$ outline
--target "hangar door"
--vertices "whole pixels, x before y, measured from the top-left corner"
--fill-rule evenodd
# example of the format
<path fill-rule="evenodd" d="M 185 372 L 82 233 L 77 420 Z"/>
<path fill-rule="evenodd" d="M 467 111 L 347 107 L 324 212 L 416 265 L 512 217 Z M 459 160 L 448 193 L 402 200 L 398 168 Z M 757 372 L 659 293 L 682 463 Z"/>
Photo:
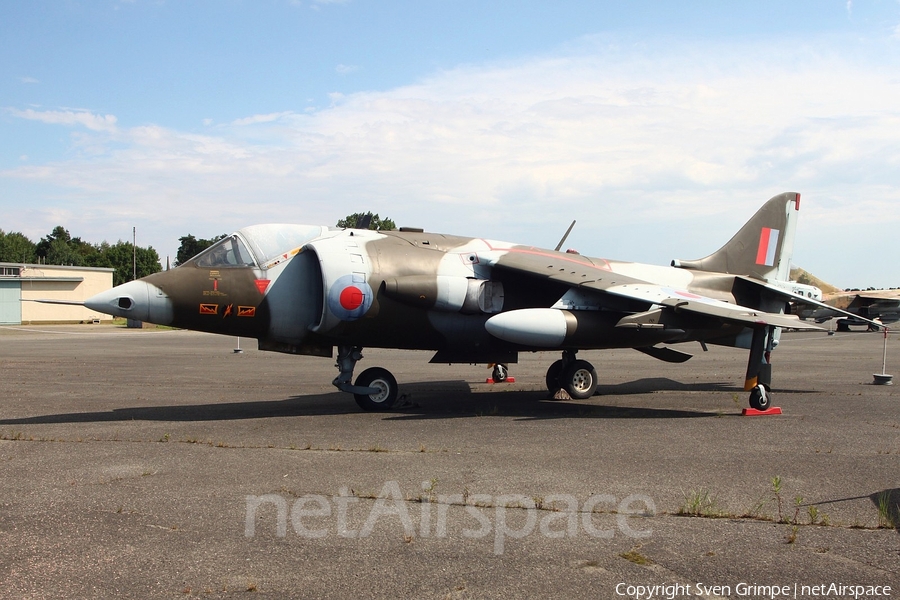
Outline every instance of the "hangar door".
<path fill-rule="evenodd" d="M 21 324 L 21 281 L 0 281 L 0 324 Z"/>

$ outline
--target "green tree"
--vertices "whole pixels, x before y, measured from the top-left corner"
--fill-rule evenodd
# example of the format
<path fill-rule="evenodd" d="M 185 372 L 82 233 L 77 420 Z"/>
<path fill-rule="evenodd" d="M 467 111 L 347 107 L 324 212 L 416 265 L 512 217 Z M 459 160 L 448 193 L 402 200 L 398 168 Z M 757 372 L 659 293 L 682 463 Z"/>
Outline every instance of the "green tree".
<path fill-rule="evenodd" d="M 134 262 L 136 258 L 136 270 L 138 279 L 161 270 L 158 252 L 151 247 L 143 248 L 139 246 L 135 250 L 132 243 L 120 241 L 112 245 L 105 241 L 99 244 L 91 244 L 78 237 L 72 238 L 68 230 L 61 226 L 56 226 L 52 232 L 35 245 L 21 233 L 4 234 L 0 229 L 0 262 L 33 262 L 39 258 L 46 264 L 114 268 L 113 283 L 119 285 L 133 279 Z"/>
<path fill-rule="evenodd" d="M 72 238 L 68 230 L 61 225 L 55 227 L 52 232 L 38 242 L 35 247 L 35 253 L 38 258 L 42 259 L 45 264 L 64 265 L 74 265 L 81 266 L 89 264 L 88 257 L 98 252 L 98 247 L 84 241 L 79 237 Z"/>
<path fill-rule="evenodd" d="M 91 251 L 83 257 L 84 259 L 84 266 L 110 268 L 113 266 L 111 263 L 107 254 L 111 245 L 108 242 L 104 241 L 100 245 L 91 245 Z"/>
<path fill-rule="evenodd" d="M 178 266 L 186 262 L 204 250 L 223 238 L 227 237 L 227 234 L 222 234 L 210 239 L 198 239 L 191 234 L 179 238 L 180 244 L 179 248 L 176 254 L 176 260 L 174 266 Z"/>
<path fill-rule="evenodd" d="M 366 213 L 354 213 L 342 219 L 337 222 L 337 227 L 346 228 L 358 228 L 358 223 L 367 216 L 370 220 L 368 229 L 373 230 L 395 230 L 397 225 L 389 218 L 381 219 L 378 214 L 373 214 L 371 211 Z"/>
<path fill-rule="evenodd" d="M 79 237 L 75 237 L 68 240 L 68 245 L 71 250 L 80 257 L 80 264 L 85 266 L 89 265 L 92 258 L 99 253 L 99 247 L 101 246 L 84 241 Z"/>
<path fill-rule="evenodd" d="M 67 245 L 71 238 L 69 231 L 59 224 L 53 229 L 51 233 L 41 239 L 36 245 L 36 256 L 47 261 L 51 246 L 54 242 L 60 241 Z M 58 256 L 62 251 L 58 244 L 54 254 Z M 53 263 L 57 265 L 62 263 Z"/>
<path fill-rule="evenodd" d="M 94 265 L 114 268 L 113 280 L 114 286 L 133 280 L 134 262 L 136 258 L 136 276 L 140 278 L 161 271 L 160 261 L 157 251 L 151 247 L 144 248 L 139 246 L 135 249 L 131 242 L 124 242 L 120 240 L 115 244 L 110 245 L 105 242 L 99 246 L 100 250 L 98 262 L 106 263 Z"/>
<path fill-rule="evenodd" d="M 83 261 L 81 255 L 69 245 L 68 240 L 61 238 L 57 238 L 50 241 L 44 256 L 46 264 L 59 265 L 82 265 Z"/>
<path fill-rule="evenodd" d="M 21 232 L 15 232 L 5 233 L 0 228 L 0 262 L 31 263 L 35 262 L 35 244 Z"/>

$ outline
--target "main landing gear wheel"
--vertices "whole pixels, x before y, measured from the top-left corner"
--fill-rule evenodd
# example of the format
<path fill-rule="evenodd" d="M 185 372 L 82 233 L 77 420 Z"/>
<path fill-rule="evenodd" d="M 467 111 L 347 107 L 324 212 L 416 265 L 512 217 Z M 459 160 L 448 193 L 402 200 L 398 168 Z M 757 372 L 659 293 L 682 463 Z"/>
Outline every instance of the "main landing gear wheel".
<path fill-rule="evenodd" d="M 557 360 L 549 366 L 546 376 L 546 386 L 551 395 L 555 395 L 560 390 L 562 386 L 560 382 L 564 364 L 562 360 Z"/>
<path fill-rule="evenodd" d="M 598 384 L 597 372 L 591 363 L 583 360 L 576 360 L 562 371 L 560 381 L 561 387 L 564 388 L 573 399 L 586 399 L 591 397 L 595 392 Z"/>
<path fill-rule="evenodd" d="M 354 394 L 355 402 L 363 409 L 369 411 L 385 411 L 390 409 L 396 402 L 398 394 L 398 385 L 394 376 L 388 370 L 378 367 L 372 367 L 362 372 L 356 380 L 355 385 L 361 387 L 368 387 L 377 388 L 380 392 L 371 394 Z"/>
<path fill-rule="evenodd" d="M 508 375 L 508 368 L 504 365 L 499 363 L 494 365 L 492 372 L 492 381 L 495 383 L 502 383 L 507 381 Z"/>
<path fill-rule="evenodd" d="M 763 385 L 756 385 L 751 391 L 749 402 L 751 407 L 757 410 L 764 411 L 770 408 L 772 401 L 771 392 Z"/>

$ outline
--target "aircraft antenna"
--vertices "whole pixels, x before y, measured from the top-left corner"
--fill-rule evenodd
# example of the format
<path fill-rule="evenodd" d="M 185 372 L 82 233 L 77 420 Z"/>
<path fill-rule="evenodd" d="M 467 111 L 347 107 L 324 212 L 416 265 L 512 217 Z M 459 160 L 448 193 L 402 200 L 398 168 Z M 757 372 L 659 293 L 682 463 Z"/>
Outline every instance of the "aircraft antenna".
<path fill-rule="evenodd" d="M 573 220 L 569 227 L 555 248 L 555 251 L 559 251 L 572 230 L 577 220 Z"/>

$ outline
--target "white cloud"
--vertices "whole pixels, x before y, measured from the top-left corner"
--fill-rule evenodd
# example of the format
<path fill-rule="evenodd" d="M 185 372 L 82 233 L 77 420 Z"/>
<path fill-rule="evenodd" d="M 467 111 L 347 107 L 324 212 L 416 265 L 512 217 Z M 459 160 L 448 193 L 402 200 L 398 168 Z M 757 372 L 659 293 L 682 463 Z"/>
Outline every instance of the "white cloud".
<path fill-rule="evenodd" d="M 293 114 L 289 111 L 284 111 L 282 112 L 258 115 L 257 115 L 235 120 L 231 124 L 235 126 L 244 126 L 262 123 L 271 123 L 291 114 Z"/>
<path fill-rule="evenodd" d="M 8 109 L 10 113 L 17 117 L 30 120 L 34 120 L 50 124 L 80 125 L 94 131 L 115 132 L 117 119 L 112 115 L 98 115 L 82 110 L 57 110 L 39 111 L 32 109 L 21 110 L 13 109 Z"/>
<path fill-rule="evenodd" d="M 895 185 L 900 163 L 900 88 L 895 67 L 798 43 L 773 48 L 769 43 L 630 50 L 589 39 L 564 55 L 440 72 L 423 81 L 394 90 L 331 96 L 331 108 L 254 115 L 218 126 L 201 135 L 156 126 L 116 127 L 116 118 L 83 111 L 10 111 L 18 117 L 89 128 L 73 142 L 77 158 L 40 165 L 30 163 L 0 174 L 34 186 L 52 185 L 74 220 L 65 224 L 87 239 L 101 239 L 78 227 L 97 228 L 139 222 L 162 254 L 173 254 L 178 237 L 187 233 L 208 236 L 255 222 L 287 221 L 330 224 L 353 211 L 374 210 L 401 223 L 451 233 L 475 235 L 552 246 L 573 217 L 579 222 L 568 243 L 588 254 L 661 263 L 705 255 L 726 240 L 764 200 L 781 191 L 802 191 L 804 213 L 795 261 L 838 285 L 900 285 L 900 279 L 873 266 L 869 281 L 856 281 L 864 268 L 847 254 L 848 247 L 870 256 L 898 255 L 897 242 L 876 236 L 900 224 L 900 192 Z M 56 223 L 32 211 L 44 234 Z"/>
<path fill-rule="evenodd" d="M 39 80 L 33 77 L 25 76 L 19 78 L 22 83 L 31 84 L 36 84 L 40 83 Z"/>
<path fill-rule="evenodd" d="M 350 65 L 338 64 L 335 69 L 337 73 L 343 75 L 351 73 L 359 70 L 359 66 L 355 65 Z"/>

